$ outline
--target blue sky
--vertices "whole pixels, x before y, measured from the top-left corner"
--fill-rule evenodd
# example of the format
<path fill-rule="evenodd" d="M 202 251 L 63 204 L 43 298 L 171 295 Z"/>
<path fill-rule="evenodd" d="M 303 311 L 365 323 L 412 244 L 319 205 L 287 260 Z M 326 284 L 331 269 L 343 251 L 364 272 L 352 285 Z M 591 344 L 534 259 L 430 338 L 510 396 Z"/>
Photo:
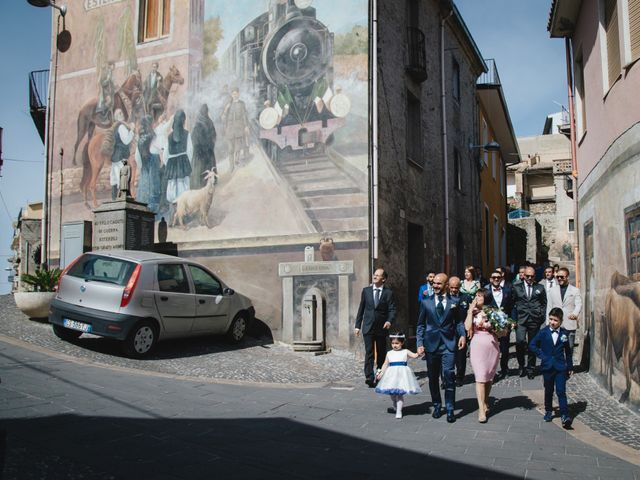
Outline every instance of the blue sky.
<path fill-rule="evenodd" d="M 6 260 L 11 254 L 12 222 L 16 218 L 20 208 L 30 201 L 40 201 L 43 197 L 43 158 L 44 148 L 30 117 L 28 103 L 28 75 L 31 71 L 49 68 L 51 23 L 52 13 L 50 9 L 32 7 L 24 0 L 2 0 L 0 4 L 0 56 L 3 66 L 0 76 L 0 126 L 4 128 L 3 156 L 5 161 L 0 180 L 0 192 L 7 206 L 0 201 L 0 293 L 8 293 L 10 286 L 7 281 Z M 455 0 L 483 56 L 496 60 L 515 130 L 518 136 L 540 134 L 546 115 L 561 109 L 555 102 L 566 105 L 564 44 L 561 40 L 549 38 L 546 26 L 551 1 L 539 0 Z M 340 18 L 346 7 L 352 5 L 339 0 L 315 0 L 319 6 L 318 15 L 341 31 Z M 211 15 L 216 5 L 255 5 L 262 0 L 207 0 L 207 14 Z M 352 4 L 358 10 L 367 0 L 358 0 Z"/>

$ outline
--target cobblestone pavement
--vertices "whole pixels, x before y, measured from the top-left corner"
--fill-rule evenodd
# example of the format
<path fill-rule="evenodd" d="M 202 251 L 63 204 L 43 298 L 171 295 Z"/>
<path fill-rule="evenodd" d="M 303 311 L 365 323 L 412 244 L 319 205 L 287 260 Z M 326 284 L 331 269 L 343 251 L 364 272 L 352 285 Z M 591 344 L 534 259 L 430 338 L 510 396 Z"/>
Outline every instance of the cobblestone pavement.
<path fill-rule="evenodd" d="M 592 429 L 616 441 L 636 449 L 640 451 L 640 415 L 618 402 L 601 387 L 596 382 L 588 373 L 580 373 L 573 376 L 567 383 L 567 390 L 569 402 L 573 404 L 575 413 L 581 421 Z"/>
<path fill-rule="evenodd" d="M 228 345 L 222 338 L 211 336 L 160 342 L 149 359 L 137 360 L 124 357 L 120 352 L 120 342 L 84 334 L 75 344 L 60 340 L 53 333 L 50 325 L 44 321 L 30 320 L 16 308 L 12 295 L 2 295 L 0 299 L 0 333 L 42 347 L 75 357 L 107 365 L 188 376 L 239 381 L 288 384 L 297 383 L 353 382 L 361 376 L 361 367 L 352 354 L 336 352 L 329 355 L 317 355 L 292 352 L 289 346 L 274 344 L 271 340 L 248 338 L 239 346 Z"/>

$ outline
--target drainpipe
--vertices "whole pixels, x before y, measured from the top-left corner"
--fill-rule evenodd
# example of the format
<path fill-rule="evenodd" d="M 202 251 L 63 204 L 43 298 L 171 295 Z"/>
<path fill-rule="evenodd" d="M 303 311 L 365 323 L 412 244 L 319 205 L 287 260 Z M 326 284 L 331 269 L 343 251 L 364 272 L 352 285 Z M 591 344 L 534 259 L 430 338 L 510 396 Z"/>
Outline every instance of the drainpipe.
<path fill-rule="evenodd" d="M 578 216 L 578 179 L 577 162 L 576 131 L 574 109 L 573 79 L 572 72 L 572 60 L 570 38 L 565 36 L 566 63 L 567 67 L 567 82 L 569 110 L 570 124 L 570 135 L 572 170 L 573 194 L 574 226 L 573 244 L 575 268 L 576 287 L 580 288 L 580 260 L 579 239 Z"/>
<path fill-rule="evenodd" d="M 378 97 L 377 76 L 378 57 L 377 34 L 377 0 L 372 0 L 371 5 L 371 15 L 372 21 L 370 45 L 371 45 L 371 65 L 370 69 L 371 75 L 371 125 L 372 139 L 371 164 L 370 223 L 372 234 L 372 238 L 370 247 L 371 257 L 371 273 L 373 273 L 375 259 L 377 259 L 379 254 L 378 250 L 379 246 L 379 232 L 378 213 L 379 207 L 378 174 L 378 156 L 379 152 L 378 133 Z"/>
<path fill-rule="evenodd" d="M 447 125 L 446 102 L 445 73 L 445 56 L 444 34 L 445 24 L 449 17 L 453 16 L 453 9 L 451 9 L 448 14 L 441 19 L 440 26 L 440 56 L 441 90 L 441 107 L 442 139 L 443 164 L 444 174 L 444 245 L 445 249 L 444 266 L 444 271 L 448 276 L 450 269 L 450 233 L 449 204 L 448 156 L 447 139 Z"/>

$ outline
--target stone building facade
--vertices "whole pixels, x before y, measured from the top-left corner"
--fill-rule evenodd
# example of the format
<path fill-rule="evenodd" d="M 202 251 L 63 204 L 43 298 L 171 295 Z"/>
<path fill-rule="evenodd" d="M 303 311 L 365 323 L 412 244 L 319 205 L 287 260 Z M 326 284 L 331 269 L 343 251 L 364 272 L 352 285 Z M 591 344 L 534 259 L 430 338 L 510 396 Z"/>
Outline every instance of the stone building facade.
<path fill-rule="evenodd" d="M 509 206 L 513 209 L 522 209 L 530 213 L 531 217 L 541 227 L 541 252 L 529 252 L 527 258 L 536 263 L 560 263 L 573 271 L 573 247 L 575 231 L 573 195 L 571 177 L 571 163 L 570 140 L 564 135 L 557 132 L 535 136 L 517 138 L 522 157 L 527 160 L 508 168 L 508 178 Z M 531 247 L 537 244 L 533 241 Z"/>
<path fill-rule="evenodd" d="M 13 271 L 13 276 L 12 291 L 18 291 L 22 289 L 21 278 L 21 274 L 34 274 L 36 270 L 40 267 L 41 244 L 42 202 L 38 202 L 29 204 L 21 210 L 19 218 L 15 223 L 14 236 L 11 247 L 14 252 L 14 256 L 11 260 Z"/>

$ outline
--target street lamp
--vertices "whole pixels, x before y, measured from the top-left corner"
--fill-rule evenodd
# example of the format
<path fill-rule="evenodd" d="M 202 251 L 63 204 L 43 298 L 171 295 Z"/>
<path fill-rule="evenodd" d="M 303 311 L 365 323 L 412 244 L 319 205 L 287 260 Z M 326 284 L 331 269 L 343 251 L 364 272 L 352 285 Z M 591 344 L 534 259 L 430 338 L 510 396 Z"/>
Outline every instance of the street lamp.
<path fill-rule="evenodd" d="M 38 7 L 52 7 L 59 10 L 61 16 L 64 17 L 67 11 L 67 7 L 64 5 L 57 5 L 54 0 L 27 0 L 27 2 L 33 6 Z"/>
<path fill-rule="evenodd" d="M 493 140 L 485 144 L 476 145 L 470 144 L 468 149 L 472 150 L 476 148 L 481 149 L 488 152 L 498 152 L 501 148 L 500 144 Z"/>
<path fill-rule="evenodd" d="M 52 161 L 51 146 L 54 137 L 55 127 L 55 106 L 57 79 L 58 63 L 58 52 L 66 52 L 69 48 L 71 44 L 71 33 L 66 29 L 65 20 L 65 16 L 67 12 L 67 5 L 58 5 L 55 0 L 26 0 L 31 5 L 40 8 L 51 7 L 59 11 L 57 26 L 55 61 L 53 70 L 53 79 L 49 75 L 49 82 L 47 106 L 47 121 L 45 129 L 45 148 L 46 152 L 45 169 L 45 183 L 44 206 L 42 225 L 41 250 L 41 263 L 48 265 L 49 259 L 49 223 L 50 219 L 49 210 L 49 174 L 50 162 Z M 60 28 L 60 19 L 62 19 L 62 31 Z M 60 167 L 62 173 L 62 161 Z"/>

